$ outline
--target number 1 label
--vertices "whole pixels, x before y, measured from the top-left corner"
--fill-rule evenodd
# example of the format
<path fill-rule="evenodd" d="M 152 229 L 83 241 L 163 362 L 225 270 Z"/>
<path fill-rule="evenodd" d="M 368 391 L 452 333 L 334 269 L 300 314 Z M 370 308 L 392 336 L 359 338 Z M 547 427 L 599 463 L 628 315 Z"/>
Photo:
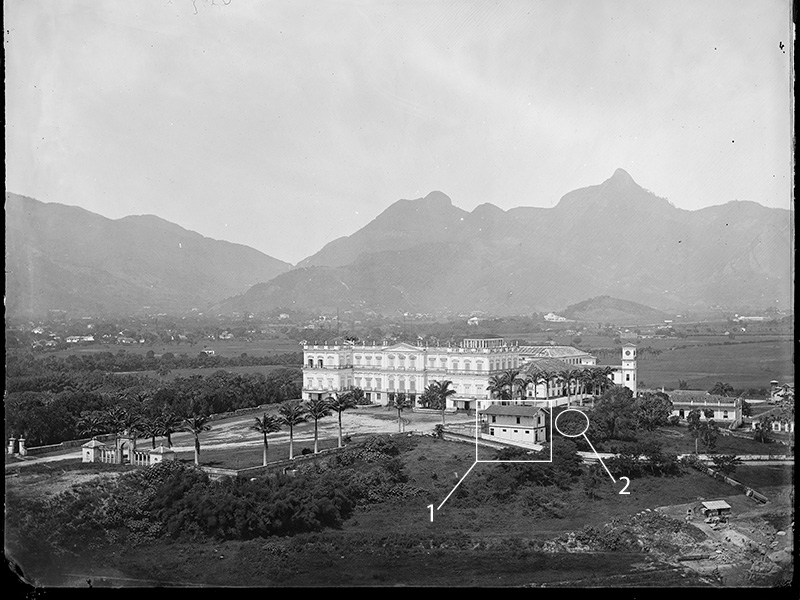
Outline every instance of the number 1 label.
<path fill-rule="evenodd" d="M 435 505 L 431 504 L 427 507 L 430 508 L 430 521 L 433 522 L 434 514 L 434 506 Z"/>

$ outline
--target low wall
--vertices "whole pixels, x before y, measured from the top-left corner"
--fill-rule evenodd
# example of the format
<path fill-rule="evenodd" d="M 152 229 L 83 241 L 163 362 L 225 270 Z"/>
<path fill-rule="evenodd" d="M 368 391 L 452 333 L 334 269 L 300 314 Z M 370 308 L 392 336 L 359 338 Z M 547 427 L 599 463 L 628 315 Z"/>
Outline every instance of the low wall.
<path fill-rule="evenodd" d="M 706 465 L 698 463 L 692 463 L 691 466 L 696 469 L 718 480 L 726 483 L 737 489 L 746 495 L 763 504 L 767 503 L 769 501 L 768 497 L 754 489 L 747 486 L 740 482 L 715 471 Z"/>
<path fill-rule="evenodd" d="M 91 438 L 82 438 L 84 439 L 64 441 L 58 444 L 26 448 L 26 454 L 30 456 L 35 455 L 64 450 L 70 448 L 79 447 L 93 439 Z M 115 440 L 115 434 L 104 434 L 102 435 L 94 436 L 100 441 L 105 442 Z"/>
<path fill-rule="evenodd" d="M 256 407 L 243 408 L 232 411 L 221 413 L 216 413 L 209 416 L 209 421 L 213 421 L 231 417 L 232 416 L 238 416 L 250 414 L 253 414 L 267 410 L 273 405 L 267 404 L 263 404 Z"/>

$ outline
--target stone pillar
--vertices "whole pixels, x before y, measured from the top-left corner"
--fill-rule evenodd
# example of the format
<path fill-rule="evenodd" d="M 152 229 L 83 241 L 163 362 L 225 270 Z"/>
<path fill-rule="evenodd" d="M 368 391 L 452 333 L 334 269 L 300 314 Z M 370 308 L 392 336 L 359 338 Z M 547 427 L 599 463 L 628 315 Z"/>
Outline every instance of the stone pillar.
<path fill-rule="evenodd" d="M 19 453 L 22 457 L 27 455 L 27 450 L 25 447 L 25 438 L 19 438 Z"/>
<path fill-rule="evenodd" d="M 98 462 L 98 460 L 102 461 L 103 457 L 103 453 L 106 448 L 105 444 L 98 441 L 96 437 L 93 437 L 90 441 L 82 445 L 82 463 L 91 463 Z"/>
<path fill-rule="evenodd" d="M 162 443 L 158 448 L 149 451 L 149 461 L 151 465 L 159 463 L 164 461 L 168 461 L 175 460 L 175 453 L 172 449 L 164 447 Z"/>
<path fill-rule="evenodd" d="M 17 450 L 17 438 L 11 437 L 10 439 L 9 437 L 8 451 L 8 455 L 11 455 L 16 454 Z"/>

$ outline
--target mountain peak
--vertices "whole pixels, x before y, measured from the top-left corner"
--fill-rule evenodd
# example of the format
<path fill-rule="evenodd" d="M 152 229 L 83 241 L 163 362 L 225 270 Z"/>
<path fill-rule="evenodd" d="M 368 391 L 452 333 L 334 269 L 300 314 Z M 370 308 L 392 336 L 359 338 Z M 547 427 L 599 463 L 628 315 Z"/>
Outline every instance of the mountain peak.
<path fill-rule="evenodd" d="M 635 182 L 631 176 L 628 172 L 621 168 L 617 168 L 612 176 L 608 181 L 622 184 L 623 183 L 630 183 L 635 184 Z"/>
<path fill-rule="evenodd" d="M 448 206 L 452 206 L 452 201 L 449 196 L 438 190 L 432 191 L 423 198 L 422 199 L 427 203 L 431 203 L 440 204 Z"/>

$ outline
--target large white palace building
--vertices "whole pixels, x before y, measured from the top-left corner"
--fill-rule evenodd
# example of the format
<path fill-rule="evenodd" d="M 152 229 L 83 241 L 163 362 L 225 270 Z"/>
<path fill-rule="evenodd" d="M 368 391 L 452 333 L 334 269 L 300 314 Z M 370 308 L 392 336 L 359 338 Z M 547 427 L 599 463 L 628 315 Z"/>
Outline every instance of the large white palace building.
<path fill-rule="evenodd" d="M 450 380 L 455 393 L 448 408 L 466 410 L 481 410 L 490 404 L 491 395 L 487 387 L 492 376 L 514 369 L 523 375 L 541 370 L 556 372 L 568 369 L 599 368 L 596 357 L 574 347 L 549 345 L 541 346 L 512 345 L 499 338 L 465 339 L 459 346 L 416 346 L 405 343 L 374 345 L 317 345 L 304 343 L 303 399 L 326 398 L 332 393 L 357 387 L 364 390 L 366 398 L 372 402 L 387 405 L 391 394 L 403 392 L 415 402 L 432 381 Z M 632 343 L 622 347 L 622 363 L 613 367 L 609 377 L 616 384 L 626 386 L 637 394 L 636 347 Z M 565 403 L 568 392 L 563 381 L 554 380 L 530 385 L 527 390 L 528 397 L 555 399 L 555 404 Z"/>

